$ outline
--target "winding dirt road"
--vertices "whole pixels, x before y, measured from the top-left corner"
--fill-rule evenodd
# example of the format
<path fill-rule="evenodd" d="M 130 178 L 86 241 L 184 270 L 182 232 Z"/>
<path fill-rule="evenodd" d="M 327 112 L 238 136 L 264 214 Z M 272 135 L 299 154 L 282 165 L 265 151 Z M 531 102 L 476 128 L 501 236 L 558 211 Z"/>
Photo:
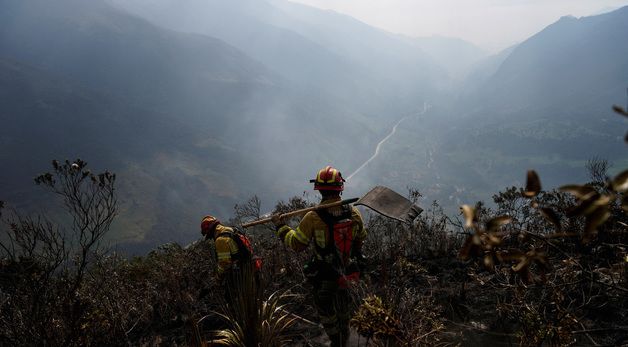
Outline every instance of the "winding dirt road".
<path fill-rule="evenodd" d="M 421 115 L 425 113 L 428 109 L 427 103 L 424 103 L 423 111 L 419 112 L 419 113 L 403 117 L 394 125 L 390 133 L 379 142 L 376 147 L 374 154 L 352 173 L 345 179 L 349 180 L 357 174 L 373 160 L 379 155 L 381 147 L 390 137 L 394 135 L 396 131 L 398 126 L 405 120 L 412 117 Z"/>

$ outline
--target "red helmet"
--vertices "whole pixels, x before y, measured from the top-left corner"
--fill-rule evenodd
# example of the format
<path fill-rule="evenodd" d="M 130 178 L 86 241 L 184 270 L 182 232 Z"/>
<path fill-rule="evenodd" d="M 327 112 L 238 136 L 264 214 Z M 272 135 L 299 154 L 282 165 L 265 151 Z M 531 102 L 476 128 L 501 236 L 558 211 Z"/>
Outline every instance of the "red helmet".
<path fill-rule="evenodd" d="M 315 179 L 310 180 L 311 183 L 314 183 L 314 190 L 343 191 L 345 181 L 342 177 L 341 172 L 331 166 L 327 166 L 319 171 Z"/>
<path fill-rule="evenodd" d="M 213 237 L 213 234 L 217 225 L 221 222 L 216 218 L 210 215 L 206 215 L 202 220 L 201 225 L 201 234 L 207 237 Z"/>

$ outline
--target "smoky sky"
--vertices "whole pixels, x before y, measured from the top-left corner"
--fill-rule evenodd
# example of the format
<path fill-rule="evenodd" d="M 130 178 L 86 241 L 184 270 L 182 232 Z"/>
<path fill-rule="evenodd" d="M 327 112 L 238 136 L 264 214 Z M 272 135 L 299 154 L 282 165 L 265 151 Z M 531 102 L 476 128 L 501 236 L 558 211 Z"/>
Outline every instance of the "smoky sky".
<path fill-rule="evenodd" d="M 496 51 L 522 41 L 564 16 L 570 15 L 578 17 L 599 14 L 628 5 L 627 0 L 420 0 L 290 0 L 324 9 L 330 9 L 356 18 L 366 23 L 392 32 L 415 36 L 442 36 L 462 38 L 490 51 Z"/>

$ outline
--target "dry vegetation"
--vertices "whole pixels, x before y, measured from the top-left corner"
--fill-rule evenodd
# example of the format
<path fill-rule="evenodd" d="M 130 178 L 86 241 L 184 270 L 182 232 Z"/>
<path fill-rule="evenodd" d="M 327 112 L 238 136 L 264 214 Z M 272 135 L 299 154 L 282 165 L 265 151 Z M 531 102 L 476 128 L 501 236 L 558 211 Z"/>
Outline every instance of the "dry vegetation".
<path fill-rule="evenodd" d="M 530 170 L 525 188 L 511 187 L 495 195 L 491 209 L 482 203 L 463 206 L 461 220 L 448 218 L 434 201 L 412 225 L 405 225 L 374 215 L 365 216 L 369 233 L 364 252 L 367 257 L 362 283 L 352 289 L 356 311 L 350 324 L 361 337 L 351 342 L 363 346 L 472 345 L 620 345 L 628 342 L 628 171 L 608 179 L 608 162 L 594 158 L 587 166 L 593 181 L 584 185 L 566 185 L 558 191 L 542 192 L 539 175 Z M 53 163 L 53 171 L 38 177 L 35 182 L 58 195 L 70 216 L 60 225 L 43 216 L 27 216 L 8 208 L 1 209 L 2 226 L 0 276 L 0 344 L 67 346 L 101 345 L 190 346 L 274 346 L 287 345 L 320 346 L 324 340 L 301 267 L 310 255 L 294 253 L 280 246 L 273 233 L 263 227 L 249 231 L 256 251 L 265 259 L 259 286 L 245 284 L 232 309 L 227 307 L 213 271 L 215 265 L 211 243 L 198 242 L 184 248 L 175 244 L 164 245 L 145 256 L 129 259 L 101 252 L 100 241 L 116 214 L 115 175 L 109 173 L 91 174 L 85 162 Z M 256 198 L 236 207 L 233 223 L 260 216 L 260 201 Z M 277 210 L 286 211 L 313 203 L 305 196 L 278 203 Z M 410 190 L 408 196 L 415 201 L 421 198 L 419 191 Z"/>

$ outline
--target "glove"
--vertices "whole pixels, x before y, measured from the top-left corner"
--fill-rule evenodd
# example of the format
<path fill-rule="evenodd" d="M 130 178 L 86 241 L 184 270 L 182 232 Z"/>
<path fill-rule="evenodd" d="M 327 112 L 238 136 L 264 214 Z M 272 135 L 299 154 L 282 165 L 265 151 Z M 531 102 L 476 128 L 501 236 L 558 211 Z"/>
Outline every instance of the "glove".
<path fill-rule="evenodd" d="M 368 265 L 368 259 L 365 257 L 360 253 L 355 259 L 356 262 L 359 270 L 360 270 L 360 272 L 364 273 L 367 271 Z"/>
<path fill-rule="evenodd" d="M 275 233 L 279 239 L 283 241 L 285 237 L 285 236 L 290 230 L 290 229 L 281 218 L 281 214 L 275 214 L 271 216 L 271 220 L 273 224 L 274 224 L 276 228 L 276 232 Z"/>
<path fill-rule="evenodd" d="M 278 229 L 285 225 L 285 221 L 284 223 L 281 217 L 281 214 L 274 214 L 271 216 L 271 220 L 274 225 L 275 225 L 276 229 Z"/>

